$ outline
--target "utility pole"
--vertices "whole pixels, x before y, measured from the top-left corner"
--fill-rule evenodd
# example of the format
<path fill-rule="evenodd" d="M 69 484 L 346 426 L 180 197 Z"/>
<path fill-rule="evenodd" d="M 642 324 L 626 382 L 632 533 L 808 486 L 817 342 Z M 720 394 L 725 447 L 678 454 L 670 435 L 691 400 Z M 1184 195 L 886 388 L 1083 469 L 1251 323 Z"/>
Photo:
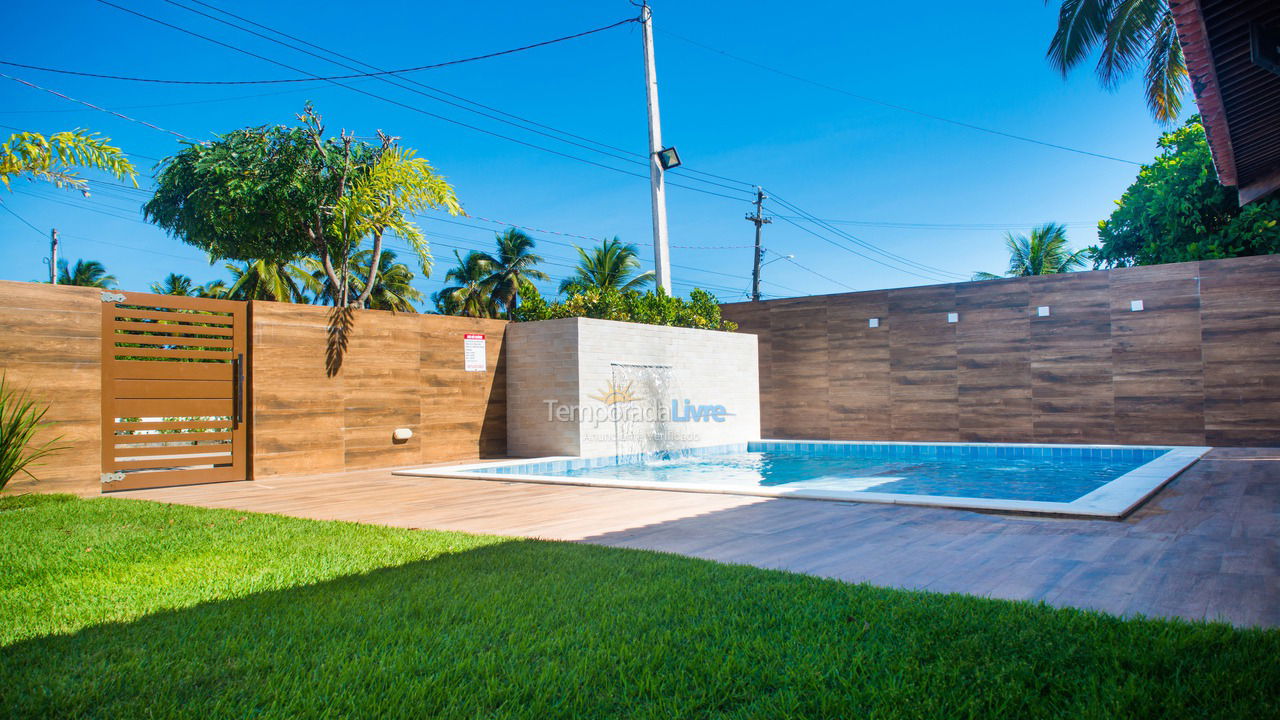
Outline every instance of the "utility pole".
<path fill-rule="evenodd" d="M 58 280 L 57 270 L 58 254 L 58 231 L 55 229 L 51 229 L 51 243 L 50 272 L 51 284 L 57 284 Z"/>
<path fill-rule="evenodd" d="M 658 94 L 652 32 L 652 13 L 647 0 L 641 4 L 641 20 L 644 51 L 649 137 L 651 188 L 655 267 L 657 286 L 670 294 L 671 290 L 669 249 L 665 198 L 664 169 L 659 158 L 659 152 L 663 149 L 660 123 Z"/>
<path fill-rule="evenodd" d="M 755 214 L 746 214 L 746 219 L 752 222 L 755 226 L 754 260 L 753 265 L 751 298 L 753 302 L 760 302 L 760 279 L 763 253 L 762 240 L 762 226 L 771 223 L 771 219 L 763 216 L 762 207 L 766 197 L 761 187 L 756 186 Z"/>

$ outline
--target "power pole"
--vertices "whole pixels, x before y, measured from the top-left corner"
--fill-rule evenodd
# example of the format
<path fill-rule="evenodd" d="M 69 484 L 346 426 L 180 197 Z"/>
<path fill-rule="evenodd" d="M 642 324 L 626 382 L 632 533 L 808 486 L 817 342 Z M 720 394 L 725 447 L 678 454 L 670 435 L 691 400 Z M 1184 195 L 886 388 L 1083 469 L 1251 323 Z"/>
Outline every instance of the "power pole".
<path fill-rule="evenodd" d="M 657 286 L 670 294 L 671 290 L 669 252 L 665 198 L 664 169 L 657 154 L 663 149 L 660 123 L 658 94 L 652 32 L 652 13 L 647 1 L 643 1 L 641 8 L 642 37 L 644 49 L 648 118 L 651 182 L 651 193 L 655 267 Z"/>
<path fill-rule="evenodd" d="M 57 284 L 58 280 L 57 270 L 58 254 L 58 231 L 55 229 L 51 229 L 51 245 L 50 270 L 51 284 Z"/>
<path fill-rule="evenodd" d="M 753 302 L 760 302 L 760 278 L 763 253 L 762 242 L 762 226 L 771 223 L 771 219 L 763 216 L 762 208 L 763 202 L 766 198 L 760 186 L 756 187 L 755 214 L 746 214 L 746 219 L 752 222 L 755 226 L 754 260 L 753 265 L 751 298 Z"/>

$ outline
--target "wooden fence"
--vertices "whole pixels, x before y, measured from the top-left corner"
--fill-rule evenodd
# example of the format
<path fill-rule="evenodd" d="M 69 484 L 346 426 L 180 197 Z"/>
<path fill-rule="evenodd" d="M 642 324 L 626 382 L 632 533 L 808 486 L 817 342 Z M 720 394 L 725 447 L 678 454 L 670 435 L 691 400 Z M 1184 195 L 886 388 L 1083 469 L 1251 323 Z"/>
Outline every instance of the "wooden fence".
<path fill-rule="evenodd" d="M 251 406 L 250 477 L 408 465 L 505 454 L 505 358 L 502 352 L 505 321 L 358 310 L 338 317 L 331 308 L 266 302 L 249 303 L 248 399 Z M 35 398 L 50 403 L 47 418 L 55 424 L 43 437 L 60 435 L 67 448 L 34 469 L 38 484 L 19 478 L 10 483 L 8 490 L 94 494 L 112 486 L 103 484 L 103 411 L 104 303 L 99 289 L 0 281 L 0 369 L 14 387 L 29 389 Z M 464 369 L 464 335 L 485 334 L 486 360 L 483 372 Z M 402 427 L 414 431 L 408 441 L 394 441 L 393 432 Z M 336 332 L 342 342 L 330 342 Z"/>
<path fill-rule="evenodd" d="M 1134 443 L 1237 446 L 1280 446 L 1280 255 L 946 285 L 724 305 L 724 315 L 760 337 L 763 433 L 770 437 L 851 440 L 991 442 Z"/>

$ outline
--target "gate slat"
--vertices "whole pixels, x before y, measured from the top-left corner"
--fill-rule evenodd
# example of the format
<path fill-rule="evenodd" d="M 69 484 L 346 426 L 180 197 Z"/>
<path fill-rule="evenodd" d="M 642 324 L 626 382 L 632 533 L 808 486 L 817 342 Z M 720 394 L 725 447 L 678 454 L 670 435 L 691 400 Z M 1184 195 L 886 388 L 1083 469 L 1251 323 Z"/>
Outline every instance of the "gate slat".
<path fill-rule="evenodd" d="M 209 468 L 174 470 L 162 470 L 132 473 L 123 481 L 106 483 L 102 486 L 104 491 L 135 489 L 204 483 L 244 480 L 242 469 L 235 467 L 215 467 Z"/>
<path fill-rule="evenodd" d="M 188 380 L 233 381 L 233 365 L 229 362 L 218 363 L 210 362 L 162 362 L 135 360 L 118 360 L 115 364 L 114 379 L 119 380 Z"/>
<path fill-rule="evenodd" d="M 141 357 L 181 360 L 208 359 L 230 361 L 233 357 L 233 353 L 229 349 L 225 351 L 207 351 L 180 349 L 173 349 L 138 347 L 120 347 L 116 346 L 110 351 L 113 356 L 121 359 Z"/>
<path fill-rule="evenodd" d="M 115 461 L 115 466 L 118 470 L 175 470 L 180 468 L 203 469 L 211 469 L 217 466 L 231 466 L 232 458 L 231 454 L 224 454 L 205 458 L 200 457 L 127 461 Z M 116 483 L 112 489 L 128 489 L 125 487 L 121 487 L 122 483 Z M 126 476 L 125 484 L 131 479 Z M 170 484 L 187 484 L 186 482 Z"/>
<path fill-rule="evenodd" d="M 190 419 L 182 421 L 150 421 L 118 422 L 112 423 L 115 432 L 126 430 L 192 430 L 217 429 L 223 428 L 231 429 L 233 424 L 231 420 L 227 419 L 205 420 Z"/>
<path fill-rule="evenodd" d="M 114 454 L 116 458 L 163 456 L 172 456 L 176 458 L 180 458 L 183 464 L 194 464 L 196 459 L 183 457 L 190 455 L 207 455 L 211 458 L 209 463 L 222 462 L 218 457 L 230 458 L 232 447 L 228 444 L 204 444 L 202 445 L 182 445 L 163 447 L 129 448 L 116 448 Z M 148 461 L 155 465 L 157 461 Z"/>
<path fill-rule="evenodd" d="M 221 381 L 161 379 L 163 380 L 115 380 L 114 389 L 117 399 L 220 399 L 231 400 L 234 395 L 234 384 L 231 380 Z"/>
<path fill-rule="evenodd" d="M 113 444 L 117 447 L 126 444 L 137 444 L 163 442 L 194 441 L 228 441 L 233 439 L 233 433 L 229 432 L 191 432 L 157 433 L 122 435 L 115 435 Z"/>

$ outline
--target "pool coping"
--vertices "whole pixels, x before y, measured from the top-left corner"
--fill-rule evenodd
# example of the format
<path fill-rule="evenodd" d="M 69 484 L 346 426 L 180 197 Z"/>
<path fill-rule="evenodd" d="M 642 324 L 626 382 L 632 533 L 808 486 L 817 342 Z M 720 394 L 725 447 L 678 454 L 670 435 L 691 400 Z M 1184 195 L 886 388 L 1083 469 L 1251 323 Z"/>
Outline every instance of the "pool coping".
<path fill-rule="evenodd" d="M 1113 519 L 1125 517 L 1207 453 L 1212 447 L 1153 445 L 1095 445 L 1024 443 L 982 443 L 794 440 L 764 439 L 751 442 L 817 445 L 879 445 L 945 447 L 993 447 L 1096 449 L 1160 449 L 1168 452 L 1070 502 L 1057 502 L 871 492 L 824 489 L 741 488 L 649 481 L 626 481 L 602 478 L 476 472 L 481 468 L 490 469 L 505 466 L 585 460 L 578 456 L 553 456 L 468 463 L 454 466 L 401 469 L 393 472 L 399 476 L 432 477 L 666 491 L 797 499 L 921 506 L 1040 515 Z"/>

